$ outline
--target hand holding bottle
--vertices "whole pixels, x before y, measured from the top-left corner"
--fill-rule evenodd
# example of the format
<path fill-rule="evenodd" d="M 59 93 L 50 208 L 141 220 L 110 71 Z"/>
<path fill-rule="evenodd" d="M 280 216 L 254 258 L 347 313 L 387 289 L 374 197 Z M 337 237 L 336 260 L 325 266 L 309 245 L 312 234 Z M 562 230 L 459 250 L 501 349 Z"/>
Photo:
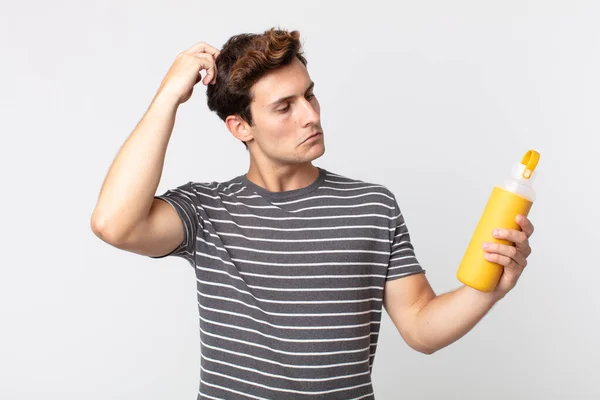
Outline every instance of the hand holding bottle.
<path fill-rule="evenodd" d="M 515 244 L 513 246 L 499 243 L 484 242 L 482 246 L 485 252 L 484 256 L 486 260 L 502 265 L 504 270 L 496 287 L 493 292 L 499 299 L 503 298 L 508 292 L 514 288 L 519 278 L 527 264 L 527 259 L 532 251 L 529 243 L 529 239 L 534 231 L 534 227 L 530 220 L 526 216 L 519 214 L 515 220 L 521 228 L 521 230 L 499 228 L 494 230 L 492 234 L 495 238 L 506 240 Z"/>
<path fill-rule="evenodd" d="M 533 232 L 533 226 L 527 217 L 536 196 L 531 184 L 535 177 L 534 172 L 539 160 L 539 152 L 530 149 L 523 157 L 520 163 L 514 165 L 510 179 L 504 181 L 504 185 L 498 185 L 494 187 L 457 271 L 457 278 L 466 285 L 483 292 L 491 292 L 499 299 L 505 296 L 515 285 L 526 264 L 526 260 L 530 253 L 529 238 Z"/>

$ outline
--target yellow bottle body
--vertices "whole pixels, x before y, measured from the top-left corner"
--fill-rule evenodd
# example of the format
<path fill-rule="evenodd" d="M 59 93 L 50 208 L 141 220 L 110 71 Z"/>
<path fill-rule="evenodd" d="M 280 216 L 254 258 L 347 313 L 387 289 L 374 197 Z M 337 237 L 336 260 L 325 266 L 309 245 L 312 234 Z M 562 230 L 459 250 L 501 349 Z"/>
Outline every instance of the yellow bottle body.
<path fill-rule="evenodd" d="M 513 246 L 514 243 L 496 238 L 492 235 L 492 231 L 497 228 L 513 229 L 520 230 L 520 227 L 516 221 L 516 216 L 520 214 L 527 216 L 532 206 L 532 201 L 502 188 L 495 186 L 477 226 L 457 271 L 457 278 L 464 284 L 484 292 L 490 292 L 495 289 L 503 272 L 503 266 L 485 259 L 482 246 L 484 242 L 499 243 Z"/>

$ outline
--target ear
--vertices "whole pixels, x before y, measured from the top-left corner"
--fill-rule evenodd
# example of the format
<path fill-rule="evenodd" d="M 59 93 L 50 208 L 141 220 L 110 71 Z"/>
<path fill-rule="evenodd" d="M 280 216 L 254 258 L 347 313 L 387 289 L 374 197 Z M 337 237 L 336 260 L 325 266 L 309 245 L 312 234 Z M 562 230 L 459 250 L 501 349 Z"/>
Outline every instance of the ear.
<path fill-rule="evenodd" d="M 225 123 L 228 129 L 235 138 L 244 142 L 247 142 L 253 139 L 251 131 L 249 124 L 238 115 L 231 115 L 226 118 Z"/>

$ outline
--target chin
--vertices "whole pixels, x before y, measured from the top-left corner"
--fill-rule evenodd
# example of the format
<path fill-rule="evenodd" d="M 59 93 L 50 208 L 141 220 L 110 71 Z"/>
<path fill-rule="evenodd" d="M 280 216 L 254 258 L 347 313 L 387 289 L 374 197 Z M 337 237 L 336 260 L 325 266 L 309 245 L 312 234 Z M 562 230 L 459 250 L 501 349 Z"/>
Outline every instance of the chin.
<path fill-rule="evenodd" d="M 318 152 L 316 156 L 312 159 L 315 160 L 319 158 L 324 155 L 325 151 L 325 145 L 323 145 L 322 148 L 322 150 Z"/>
<path fill-rule="evenodd" d="M 303 158 L 306 158 L 302 161 L 304 162 L 311 162 L 319 158 L 324 155 L 325 151 L 325 145 L 321 145 L 323 146 L 316 146 L 313 148 L 306 154 L 305 154 Z"/>
<path fill-rule="evenodd" d="M 323 144 L 321 145 L 312 147 L 309 151 L 305 151 L 299 154 L 288 154 L 278 156 L 274 154 L 266 157 L 268 158 L 282 164 L 302 164 L 309 163 L 321 157 L 325 152 L 325 145 Z"/>

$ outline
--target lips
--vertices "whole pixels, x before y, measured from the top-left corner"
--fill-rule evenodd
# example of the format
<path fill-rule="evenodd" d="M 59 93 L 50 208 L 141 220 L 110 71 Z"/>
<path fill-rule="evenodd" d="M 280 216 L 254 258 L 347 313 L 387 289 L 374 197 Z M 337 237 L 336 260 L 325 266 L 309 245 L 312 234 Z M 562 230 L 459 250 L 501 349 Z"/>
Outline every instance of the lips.
<path fill-rule="evenodd" d="M 313 134 L 305 139 L 302 143 L 303 143 L 314 137 L 318 135 L 322 135 L 322 132 L 317 132 Z"/>

